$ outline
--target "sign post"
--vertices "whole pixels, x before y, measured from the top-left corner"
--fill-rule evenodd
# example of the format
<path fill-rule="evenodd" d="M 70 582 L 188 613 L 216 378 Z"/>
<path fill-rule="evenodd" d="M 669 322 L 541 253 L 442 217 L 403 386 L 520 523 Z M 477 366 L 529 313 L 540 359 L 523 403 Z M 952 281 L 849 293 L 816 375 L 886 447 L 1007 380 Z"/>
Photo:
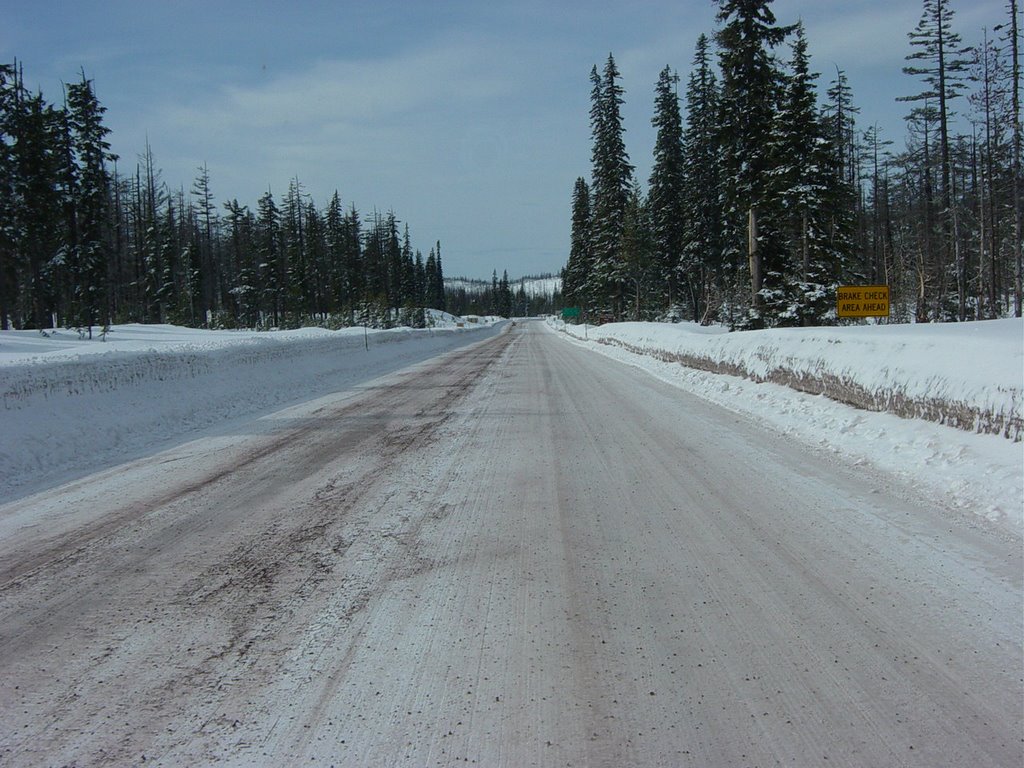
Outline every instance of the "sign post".
<path fill-rule="evenodd" d="M 838 317 L 888 317 L 890 313 L 889 287 L 885 285 L 874 285 L 870 286 L 842 286 L 837 289 L 837 300 L 836 307 Z"/>

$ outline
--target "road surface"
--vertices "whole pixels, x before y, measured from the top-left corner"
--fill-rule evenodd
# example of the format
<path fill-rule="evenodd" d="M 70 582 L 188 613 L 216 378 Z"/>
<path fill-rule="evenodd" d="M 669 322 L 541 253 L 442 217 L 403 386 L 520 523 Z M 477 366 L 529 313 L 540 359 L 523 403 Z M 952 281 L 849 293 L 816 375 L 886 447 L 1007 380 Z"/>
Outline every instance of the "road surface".
<path fill-rule="evenodd" d="M 208 437 L 0 508 L 0 765 L 613 766 L 1021 766 L 1022 762 L 1022 564 L 1020 540 L 965 519 L 887 479 L 792 443 L 761 426 L 566 341 L 539 323 L 521 323 L 506 333 L 357 388 L 278 413 L 235 434 Z"/>

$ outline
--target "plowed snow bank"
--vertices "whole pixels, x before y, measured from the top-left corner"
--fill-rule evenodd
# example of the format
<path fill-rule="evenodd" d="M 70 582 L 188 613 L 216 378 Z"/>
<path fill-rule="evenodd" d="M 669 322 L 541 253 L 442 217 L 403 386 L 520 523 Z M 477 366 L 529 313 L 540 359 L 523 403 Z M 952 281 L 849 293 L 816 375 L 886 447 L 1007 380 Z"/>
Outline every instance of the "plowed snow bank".
<path fill-rule="evenodd" d="M 72 331 L 51 332 L 47 337 L 28 331 L 0 332 L 0 494 L 7 499 L 123 461 L 207 428 L 231 429 L 232 420 L 313 398 L 362 382 L 488 336 L 494 328 L 372 331 L 364 337 L 362 328 L 332 331 L 316 328 L 276 332 L 203 331 L 163 325 L 116 325 L 104 341 L 83 341 Z"/>

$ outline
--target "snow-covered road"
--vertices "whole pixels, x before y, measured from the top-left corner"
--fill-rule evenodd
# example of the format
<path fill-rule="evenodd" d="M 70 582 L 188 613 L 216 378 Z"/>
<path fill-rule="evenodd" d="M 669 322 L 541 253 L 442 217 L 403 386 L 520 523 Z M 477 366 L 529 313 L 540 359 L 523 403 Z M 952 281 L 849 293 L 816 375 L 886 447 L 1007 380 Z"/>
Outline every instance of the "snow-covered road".
<path fill-rule="evenodd" d="M 250 428 L 206 438 L 0 507 L 0 765 L 283 765 L 688 766 L 763 765 L 1008 766 L 1022 763 L 1022 554 L 1016 534 L 914 494 L 900 482 L 789 442 L 782 434 L 574 345 L 537 323 L 522 323 L 502 334 L 366 384 L 264 417 Z"/>

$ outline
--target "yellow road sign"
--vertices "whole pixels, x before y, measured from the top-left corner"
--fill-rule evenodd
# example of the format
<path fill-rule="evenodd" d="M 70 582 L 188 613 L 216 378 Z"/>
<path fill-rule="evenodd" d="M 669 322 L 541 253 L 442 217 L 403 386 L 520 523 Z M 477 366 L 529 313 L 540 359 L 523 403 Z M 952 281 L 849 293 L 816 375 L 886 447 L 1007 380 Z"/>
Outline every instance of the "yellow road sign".
<path fill-rule="evenodd" d="M 888 285 L 873 285 L 871 286 L 842 286 L 837 289 L 837 316 L 842 317 L 888 317 L 890 313 L 889 290 Z"/>

